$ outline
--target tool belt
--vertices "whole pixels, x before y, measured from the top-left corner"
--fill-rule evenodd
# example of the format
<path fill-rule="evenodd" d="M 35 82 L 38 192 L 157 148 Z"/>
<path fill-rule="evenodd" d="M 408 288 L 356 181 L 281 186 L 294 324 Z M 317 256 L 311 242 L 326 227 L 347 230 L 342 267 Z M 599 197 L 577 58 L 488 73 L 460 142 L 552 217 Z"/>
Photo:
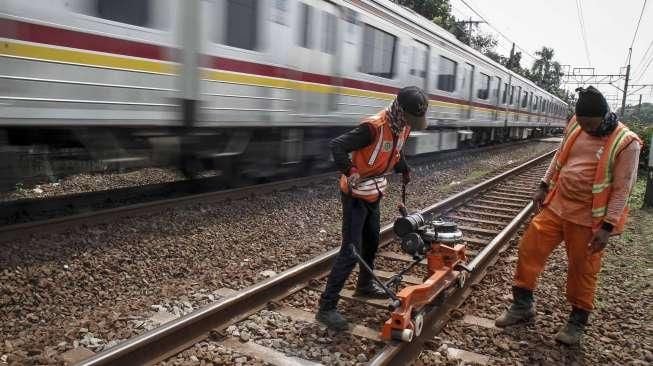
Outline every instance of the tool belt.
<path fill-rule="evenodd" d="M 363 179 L 354 186 L 350 187 L 347 181 L 347 177 L 345 175 L 341 175 L 340 180 L 340 185 L 341 191 L 355 198 L 361 199 L 371 203 L 378 201 L 383 195 L 388 185 L 387 179 L 383 176 L 379 177 L 371 177 Z"/>

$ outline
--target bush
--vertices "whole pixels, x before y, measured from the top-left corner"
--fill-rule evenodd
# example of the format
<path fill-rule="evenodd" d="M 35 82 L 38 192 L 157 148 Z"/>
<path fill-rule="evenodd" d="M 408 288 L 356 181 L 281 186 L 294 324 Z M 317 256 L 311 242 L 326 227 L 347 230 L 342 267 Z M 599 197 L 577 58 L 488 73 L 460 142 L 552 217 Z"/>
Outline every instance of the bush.
<path fill-rule="evenodd" d="M 640 165 L 640 169 L 645 169 L 648 165 L 649 152 L 651 147 L 650 145 L 651 141 L 651 136 L 653 136 L 653 122 L 643 122 L 639 120 L 635 117 L 630 122 L 626 122 L 626 125 L 641 138 L 644 144 L 641 150 L 640 159 L 639 158 Z"/>

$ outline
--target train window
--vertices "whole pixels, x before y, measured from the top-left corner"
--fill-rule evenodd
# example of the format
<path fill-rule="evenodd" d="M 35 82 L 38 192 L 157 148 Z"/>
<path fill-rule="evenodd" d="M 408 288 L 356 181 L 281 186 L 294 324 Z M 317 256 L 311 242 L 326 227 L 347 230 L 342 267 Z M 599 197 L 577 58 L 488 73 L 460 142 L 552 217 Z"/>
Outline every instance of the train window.
<path fill-rule="evenodd" d="M 501 87 L 502 79 L 499 77 L 495 77 L 497 81 L 496 86 L 496 90 L 495 88 L 494 94 L 497 100 L 497 102 L 499 101 L 499 97 L 501 92 Z"/>
<path fill-rule="evenodd" d="M 510 97 L 509 104 L 512 105 L 514 104 L 514 98 L 515 90 L 515 86 L 511 86 L 510 95 Z"/>
<path fill-rule="evenodd" d="M 451 92 L 455 91 L 455 87 L 457 72 L 457 62 L 443 56 L 440 56 L 439 68 L 438 72 L 437 87 L 440 90 Z"/>
<path fill-rule="evenodd" d="M 410 75 L 416 76 L 422 78 L 426 77 L 427 60 L 428 50 L 428 46 L 418 41 L 414 41 L 411 47 L 412 52 L 412 56 L 411 58 L 412 62 L 411 67 L 409 71 Z"/>
<path fill-rule="evenodd" d="M 540 98 L 541 97 L 537 96 L 536 95 L 535 102 L 532 109 L 534 110 L 532 111 L 537 111 L 539 104 Z"/>
<path fill-rule="evenodd" d="M 360 70 L 365 73 L 386 78 L 393 78 L 394 70 L 394 63 L 396 43 L 396 37 L 386 32 L 366 24 L 365 25 L 363 39 L 362 62 Z"/>
<path fill-rule="evenodd" d="M 288 8 L 288 0 L 275 0 L 271 17 L 272 21 L 282 25 L 286 25 L 286 16 Z"/>
<path fill-rule="evenodd" d="M 518 86 L 517 89 L 518 90 L 517 95 L 515 99 L 515 105 L 518 106 L 520 105 L 521 98 L 522 92 L 522 87 Z"/>
<path fill-rule="evenodd" d="M 336 21 L 337 19 L 335 15 L 328 12 L 323 12 L 323 27 L 324 31 L 322 35 L 322 52 L 330 54 L 334 54 L 336 49 Z"/>
<path fill-rule="evenodd" d="M 502 100 L 502 104 L 506 104 L 507 100 L 508 91 L 509 87 L 508 83 L 504 83 L 504 87 Z"/>
<path fill-rule="evenodd" d="M 533 102 L 533 96 L 534 96 L 533 92 L 530 92 L 529 94 L 529 98 L 528 105 L 531 106 L 532 106 Z"/>
<path fill-rule="evenodd" d="M 484 73 L 480 73 L 480 81 L 479 88 L 477 91 L 477 98 L 480 99 L 485 99 L 485 100 L 489 98 L 490 86 L 490 77 Z"/>
<path fill-rule="evenodd" d="M 521 107 L 523 108 L 527 107 L 528 103 L 528 96 L 529 92 L 525 91 L 522 100 Z"/>
<path fill-rule="evenodd" d="M 258 17 L 258 0 L 226 0 L 226 29 L 225 44 L 231 46 L 246 49 L 253 50 L 257 47 Z"/>
<path fill-rule="evenodd" d="M 300 10 L 299 33 L 298 42 L 298 46 L 306 48 L 311 48 L 312 31 L 313 18 L 313 7 L 306 4 L 299 2 Z"/>
<path fill-rule="evenodd" d="M 95 14 L 89 14 L 104 19 L 133 25 L 146 27 L 150 25 L 150 0 L 96 0 Z"/>

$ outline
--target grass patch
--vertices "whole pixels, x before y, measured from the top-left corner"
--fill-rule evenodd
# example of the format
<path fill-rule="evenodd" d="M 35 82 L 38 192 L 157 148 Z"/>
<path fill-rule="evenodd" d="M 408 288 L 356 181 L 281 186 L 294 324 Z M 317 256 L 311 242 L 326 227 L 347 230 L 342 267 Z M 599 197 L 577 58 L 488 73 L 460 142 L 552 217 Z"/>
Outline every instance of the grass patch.
<path fill-rule="evenodd" d="M 629 207 L 632 209 L 638 209 L 642 207 L 644 200 L 645 193 L 646 187 L 646 175 L 640 175 L 636 181 L 631 192 L 629 200 Z"/>
<path fill-rule="evenodd" d="M 479 170 L 474 170 L 468 175 L 460 181 L 451 182 L 450 184 L 446 186 L 441 188 L 440 193 L 448 193 L 455 190 L 460 186 L 469 183 L 473 182 L 487 175 L 493 171 L 490 170 L 477 169 Z"/>

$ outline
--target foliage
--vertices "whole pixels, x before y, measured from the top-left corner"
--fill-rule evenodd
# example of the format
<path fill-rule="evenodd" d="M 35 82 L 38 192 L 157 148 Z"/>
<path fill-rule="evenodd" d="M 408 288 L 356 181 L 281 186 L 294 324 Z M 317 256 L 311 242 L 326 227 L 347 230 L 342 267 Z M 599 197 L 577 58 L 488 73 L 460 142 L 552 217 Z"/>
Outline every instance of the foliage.
<path fill-rule="evenodd" d="M 641 107 L 637 106 L 627 106 L 626 112 L 623 116 L 623 120 L 627 121 L 634 120 L 640 121 L 646 123 L 653 124 L 653 103 L 642 103 Z M 621 112 L 621 108 L 617 112 L 618 115 L 622 115 Z"/>
<path fill-rule="evenodd" d="M 552 48 L 542 47 L 542 49 L 534 53 L 539 57 L 534 62 L 531 71 L 531 78 L 537 85 L 554 94 L 560 87 L 561 81 L 563 75 L 560 63 L 553 60 L 554 55 L 554 51 Z"/>
<path fill-rule="evenodd" d="M 435 20 L 442 21 L 448 19 L 451 15 L 451 7 L 448 0 L 397 0 L 395 2 L 414 11 L 428 19 L 437 23 L 439 23 Z"/>
<path fill-rule="evenodd" d="M 644 144 L 641 150 L 640 159 L 640 167 L 644 168 L 648 166 L 648 162 L 649 152 L 651 148 L 651 138 L 653 135 L 653 115 L 649 114 L 653 108 L 653 104 L 649 103 L 644 103 L 640 112 L 635 109 L 632 111 L 627 111 L 626 115 L 622 119 L 627 126 L 641 138 Z M 648 118 L 647 120 L 640 119 L 641 117 Z M 645 105 L 648 107 L 645 109 Z"/>

